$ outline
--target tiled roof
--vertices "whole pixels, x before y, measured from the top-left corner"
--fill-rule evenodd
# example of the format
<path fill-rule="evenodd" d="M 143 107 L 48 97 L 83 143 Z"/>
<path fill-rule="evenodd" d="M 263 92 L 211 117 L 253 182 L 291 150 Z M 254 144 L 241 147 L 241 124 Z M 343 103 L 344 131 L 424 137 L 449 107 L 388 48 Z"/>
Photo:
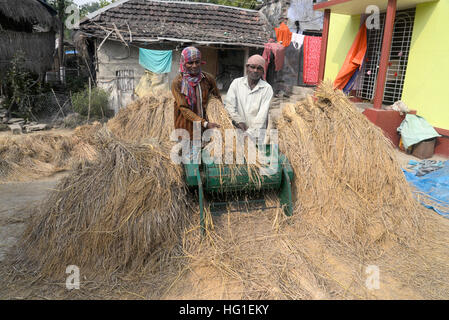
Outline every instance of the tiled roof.
<path fill-rule="evenodd" d="M 101 38 L 105 38 L 116 27 L 123 38 L 128 41 L 132 38 L 132 42 L 146 42 L 166 40 L 200 43 L 217 43 L 235 45 L 263 47 L 270 35 L 270 26 L 258 11 L 224 6 L 193 2 L 177 2 L 142 0 L 129 0 L 113 4 L 108 8 L 92 14 L 88 20 L 81 22 L 80 31 Z M 117 32 L 112 32 L 109 39 L 121 39 Z"/>

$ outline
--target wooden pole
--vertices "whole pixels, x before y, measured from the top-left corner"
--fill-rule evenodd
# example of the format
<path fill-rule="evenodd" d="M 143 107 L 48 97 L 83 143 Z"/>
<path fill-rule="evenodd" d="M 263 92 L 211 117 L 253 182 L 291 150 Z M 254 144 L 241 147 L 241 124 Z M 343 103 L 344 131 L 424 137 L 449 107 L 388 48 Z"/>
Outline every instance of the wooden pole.
<path fill-rule="evenodd" d="M 245 48 L 244 49 L 244 57 L 243 66 L 244 76 L 246 76 L 247 75 L 246 64 L 248 60 L 249 56 L 249 48 L 247 47 Z"/>
<path fill-rule="evenodd" d="M 58 6 L 59 28 L 59 35 L 58 39 L 59 44 L 58 49 L 59 71 L 59 79 L 61 82 L 62 74 L 61 76 L 61 71 L 64 66 L 64 15 L 65 5 L 64 0 L 58 0 Z"/>
<path fill-rule="evenodd" d="M 397 0 L 388 0 L 387 14 L 386 17 L 384 32 L 381 54 L 376 86 L 374 101 L 374 109 L 381 109 L 385 86 L 386 77 L 389 59 L 390 57 L 390 51 L 396 13 L 397 4 Z"/>
<path fill-rule="evenodd" d="M 87 120 L 88 122 L 90 118 L 91 102 L 91 79 L 89 76 L 89 89 L 88 104 L 88 116 Z"/>
<path fill-rule="evenodd" d="M 323 31 L 322 36 L 321 47 L 320 56 L 319 71 L 318 82 L 322 82 L 324 79 L 325 70 L 326 58 L 328 41 L 330 22 L 330 18 L 331 10 L 329 9 L 325 9 L 324 14 Z"/>

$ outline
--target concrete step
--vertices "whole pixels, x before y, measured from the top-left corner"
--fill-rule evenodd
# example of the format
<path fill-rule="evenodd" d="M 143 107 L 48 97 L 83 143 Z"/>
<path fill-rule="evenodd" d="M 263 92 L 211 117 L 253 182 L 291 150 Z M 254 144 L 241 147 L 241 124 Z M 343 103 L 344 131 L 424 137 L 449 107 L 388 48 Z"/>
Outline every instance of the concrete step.
<path fill-rule="evenodd" d="M 12 134 L 16 135 L 17 134 L 22 134 L 22 127 L 20 125 L 16 124 L 12 124 L 10 125 L 9 126 L 9 127 L 12 132 Z"/>

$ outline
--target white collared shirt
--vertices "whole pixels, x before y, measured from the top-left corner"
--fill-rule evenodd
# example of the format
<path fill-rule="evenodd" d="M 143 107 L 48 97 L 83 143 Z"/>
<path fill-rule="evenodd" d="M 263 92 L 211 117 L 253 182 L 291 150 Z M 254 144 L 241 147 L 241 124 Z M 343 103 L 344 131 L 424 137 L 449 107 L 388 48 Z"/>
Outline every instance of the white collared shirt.
<path fill-rule="evenodd" d="M 225 99 L 225 107 L 232 119 L 237 123 L 243 122 L 248 126 L 249 132 L 260 129 L 266 129 L 267 127 L 270 103 L 273 96 L 273 91 L 271 85 L 264 80 L 260 79 L 256 86 L 251 90 L 246 76 L 240 78 L 234 79 L 230 86 Z"/>

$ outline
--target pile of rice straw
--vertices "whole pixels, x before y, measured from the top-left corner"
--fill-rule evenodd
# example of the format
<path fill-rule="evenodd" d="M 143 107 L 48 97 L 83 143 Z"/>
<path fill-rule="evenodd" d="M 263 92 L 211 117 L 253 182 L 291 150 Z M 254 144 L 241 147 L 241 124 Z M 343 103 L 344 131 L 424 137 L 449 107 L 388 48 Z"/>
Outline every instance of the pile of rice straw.
<path fill-rule="evenodd" d="M 0 182 L 19 181 L 26 181 L 42 177 L 50 176 L 58 172 L 71 169 L 77 166 L 78 162 L 91 161 L 95 159 L 97 155 L 92 137 L 102 126 L 98 121 L 91 124 L 87 124 L 76 128 L 72 135 L 63 135 L 50 133 L 0 137 Z M 144 97 L 133 102 L 128 106 L 120 111 L 115 117 L 108 121 L 107 126 L 121 140 L 132 142 L 140 142 L 146 139 L 155 139 L 159 141 L 169 141 L 169 136 L 173 127 L 173 100 L 169 92 L 163 91 L 151 96 Z"/>
<path fill-rule="evenodd" d="M 125 141 L 139 142 L 146 139 L 152 138 L 161 141 L 169 141 L 170 134 L 174 128 L 173 121 L 174 112 L 173 109 L 173 99 L 170 92 L 163 91 L 156 94 L 143 97 L 130 103 L 126 108 L 122 108 L 115 117 L 108 121 L 107 126 L 117 137 Z"/>
<path fill-rule="evenodd" d="M 190 208 L 180 166 L 174 165 L 167 156 L 170 147 L 163 143 L 133 144 L 119 140 L 105 127 L 95 133 L 95 143 L 99 153 L 97 161 L 85 163 L 61 181 L 57 188 L 41 206 L 37 215 L 33 218 L 23 236 L 17 265 L 26 266 L 41 276 L 56 278 L 63 277 L 67 265 L 77 265 L 84 275 L 105 276 L 117 273 L 132 273 L 136 276 L 145 269 L 154 267 L 161 258 L 174 247 L 189 217 Z"/>
<path fill-rule="evenodd" d="M 183 249 L 188 259 L 176 280 L 171 283 L 164 297 L 170 298 L 213 299 L 220 297 L 227 299 L 315 299 L 440 298 L 449 296 L 449 277 L 446 271 L 449 266 L 449 253 L 448 236 L 437 229 L 446 230 L 418 204 L 397 163 L 392 146 L 381 131 L 361 115 L 341 91 L 333 91 L 331 83 L 324 83 L 317 89 L 315 96 L 286 107 L 278 124 L 280 148 L 290 161 L 295 175 L 293 183 L 294 213 L 293 217 L 285 217 L 281 209 L 247 214 L 234 213 L 214 218 L 214 229 L 207 232 L 207 241 L 200 242 L 194 234 L 186 234 Z M 378 267 L 380 271 L 380 289 L 371 291 L 366 284 L 368 266 Z"/>
<path fill-rule="evenodd" d="M 15 260 L 17 266 L 22 266 L 25 274 L 30 271 L 39 273 L 43 277 L 58 278 L 63 277 L 67 265 L 75 265 L 92 277 L 107 277 L 113 274 L 132 274 L 136 277 L 139 273 L 156 267 L 175 247 L 192 213 L 191 203 L 187 199 L 187 189 L 184 182 L 182 167 L 173 163 L 170 158 L 171 143 L 168 139 L 173 123 L 173 100 L 168 93 L 142 98 L 132 103 L 104 126 L 98 123 L 78 127 L 68 141 L 78 147 L 95 154 L 91 158 L 76 162 L 76 169 L 62 180 L 57 187 L 41 205 L 25 231 Z"/>
<path fill-rule="evenodd" d="M 341 91 L 334 91 L 330 83 L 324 83 L 316 90 L 315 99 L 311 97 L 295 105 L 288 105 L 283 110 L 283 116 L 278 123 L 280 150 L 286 154 L 294 170 L 294 190 L 296 202 L 296 213 L 314 232 L 318 232 L 332 239 L 365 253 L 371 250 L 377 251 L 382 242 L 389 240 L 410 244 L 418 233 L 422 232 L 423 222 L 422 210 L 416 201 L 396 159 L 392 145 L 379 128 L 372 124 L 364 115 L 360 113 Z"/>
<path fill-rule="evenodd" d="M 70 169 L 74 163 L 80 160 L 87 160 L 95 158 L 95 152 L 88 143 L 82 140 L 74 141 L 71 136 L 48 133 L 47 133 L 20 136 L 6 136 L 0 138 L 0 182 L 17 181 L 24 181 L 41 177 L 49 176 L 57 172 Z"/>
<path fill-rule="evenodd" d="M 243 136 L 241 130 L 235 128 L 229 115 L 220 100 L 214 97 L 210 97 L 207 106 L 206 111 L 209 122 L 219 124 L 221 128 L 213 130 L 219 131 L 220 135 L 211 137 L 211 142 L 206 145 L 204 149 L 208 151 L 213 160 L 218 158 L 214 151 L 221 149 L 220 170 L 223 170 L 223 165 L 226 161 L 225 155 L 226 156 L 232 155 L 232 163 L 226 165 L 229 169 L 232 178 L 235 178 L 238 173 L 239 164 L 238 163 L 239 157 L 238 152 L 241 151 L 241 157 L 246 165 L 248 175 L 251 182 L 260 185 L 261 181 L 261 162 L 257 155 L 257 151 L 255 143 L 253 143 L 253 150 L 257 156 L 251 161 L 249 161 L 251 148 L 249 146 L 250 141 L 247 136 Z M 229 130 L 233 130 L 236 138 L 232 141 L 232 149 L 227 149 L 225 143 L 227 134 L 231 136 Z M 239 143 L 237 136 L 242 138 L 242 144 Z"/>

